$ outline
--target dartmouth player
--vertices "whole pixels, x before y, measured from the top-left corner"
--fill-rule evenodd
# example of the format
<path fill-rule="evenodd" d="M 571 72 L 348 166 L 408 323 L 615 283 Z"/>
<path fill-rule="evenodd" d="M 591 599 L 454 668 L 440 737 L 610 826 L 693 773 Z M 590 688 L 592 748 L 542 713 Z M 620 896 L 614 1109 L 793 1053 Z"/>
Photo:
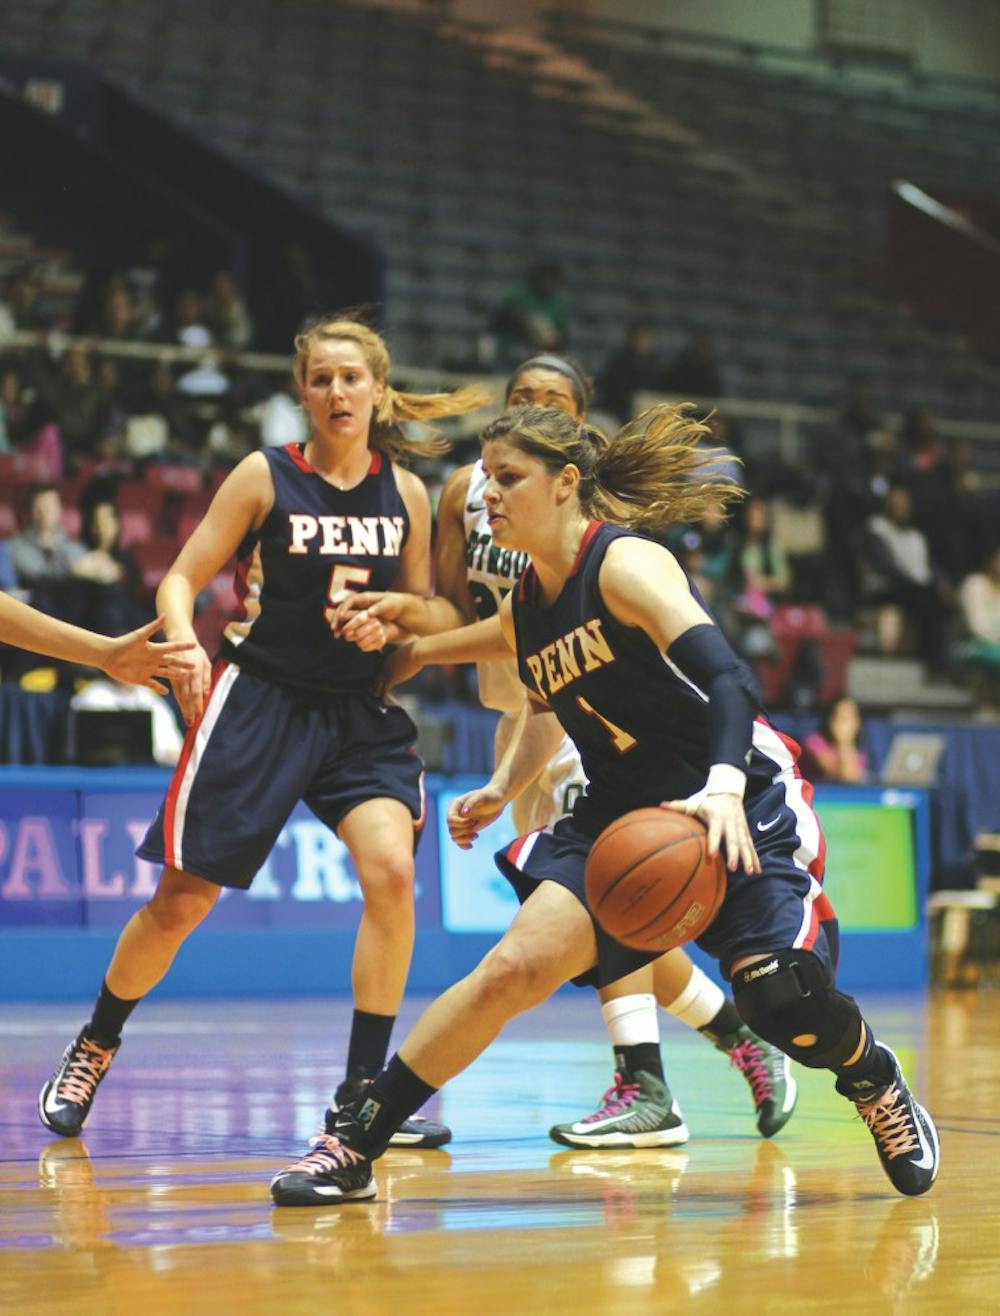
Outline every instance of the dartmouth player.
<path fill-rule="evenodd" d="M 137 853 L 164 866 L 156 894 L 128 922 L 118 942 L 91 1018 L 67 1050 L 39 1099 L 41 1121 L 59 1135 L 79 1135 L 97 1089 L 119 1048 L 123 1026 L 138 1002 L 163 978 L 184 938 L 210 913 L 223 887 L 248 888 L 297 802 L 301 799 L 345 843 L 357 869 L 364 901 L 351 972 L 355 1005 L 345 1079 L 334 1100 L 354 1099 L 382 1066 L 408 972 L 414 936 L 413 859 L 415 837 L 423 821 L 422 765 L 414 750 L 415 728 L 402 707 L 384 704 L 372 690 L 382 658 L 336 636 L 332 624 L 338 600 L 347 589 L 396 587 L 419 594 L 430 589 L 430 503 L 423 483 L 394 460 L 405 455 L 442 451 L 443 443 L 407 438 L 399 423 L 462 413 L 481 407 L 487 396 L 478 389 L 430 396 L 396 392 L 389 384 L 389 354 L 379 334 L 349 319 L 322 320 L 296 338 L 295 376 L 311 430 L 308 442 L 251 454 L 226 478 L 201 522 L 162 581 L 157 597 L 169 641 L 193 644 L 192 614 L 196 596 L 235 554 L 241 618 L 229 627 L 216 664 L 195 644 L 191 670 L 173 682 L 189 730 L 168 794 Z M 442 1126 L 409 1121 L 396 1138 L 409 1145 L 438 1146 L 451 1136 Z"/>
<path fill-rule="evenodd" d="M 837 924 L 822 887 L 824 838 L 796 763 L 797 749 L 761 719 L 753 676 L 728 646 L 670 552 L 630 530 L 674 516 L 685 519 L 734 492 L 713 478 L 711 459 L 697 448 L 705 429 L 674 407 L 656 407 L 625 427 L 614 440 L 552 408 L 525 407 L 499 418 L 482 433 L 490 528 L 498 546 L 529 553 L 532 565 L 502 607 L 494 628 L 516 658 L 529 695 L 529 716 L 487 786 L 458 799 L 448 815 L 452 837 L 465 847 L 533 777 L 565 731 L 580 751 L 589 784 L 571 816 L 515 842 L 497 857 L 523 904 L 507 933 L 475 970 L 431 1004 L 360 1104 L 333 1115 L 311 1151 L 274 1177 L 271 1194 L 277 1204 L 314 1205 L 375 1196 L 372 1165 L 401 1121 L 484 1050 L 511 1017 L 548 998 L 563 982 L 596 971 L 599 982 L 613 981 L 653 958 L 619 944 L 600 930 L 586 905 L 583 868 L 593 840 L 608 823 L 634 808 L 668 801 L 706 821 L 709 852 L 724 851 L 729 872 L 726 900 L 700 943 L 721 962 L 741 1015 L 761 1035 L 806 1066 L 832 1070 L 838 1091 L 853 1103 L 873 1136 L 883 1168 L 897 1191 L 914 1196 L 930 1189 L 938 1169 L 938 1141 L 933 1121 L 911 1096 L 893 1053 L 878 1043 L 854 1000 L 836 989 Z"/>

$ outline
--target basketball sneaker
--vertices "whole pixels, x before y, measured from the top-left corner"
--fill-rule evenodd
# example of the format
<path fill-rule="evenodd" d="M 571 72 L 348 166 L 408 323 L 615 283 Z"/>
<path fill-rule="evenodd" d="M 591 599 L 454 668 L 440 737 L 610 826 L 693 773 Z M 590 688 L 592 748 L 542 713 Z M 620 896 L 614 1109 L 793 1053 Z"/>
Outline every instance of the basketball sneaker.
<path fill-rule="evenodd" d="M 271 1194 L 276 1206 L 312 1206 L 358 1200 L 369 1200 L 377 1195 L 371 1161 L 361 1152 L 348 1144 L 361 1136 L 361 1129 L 351 1114 L 341 1111 L 333 1122 L 339 1134 L 324 1133 L 310 1140 L 310 1150 L 305 1156 L 285 1167 L 271 1181 Z"/>
<path fill-rule="evenodd" d="M 417 1115 L 412 1115 L 402 1123 L 390 1140 L 390 1146 L 417 1149 L 428 1149 L 439 1148 L 452 1140 L 452 1132 L 448 1127 Z M 326 1133 L 331 1133 L 338 1112 L 347 1108 L 359 1108 L 372 1079 L 356 1074 L 347 1076 L 336 1089 L 332 1103 L 326 1114 Z"/>
<path fill-rule="evenodd" d="M 645 1071 L 638 1071 L 634 1076 L 615 1072 L 613 1085 L 603 1094 L 600 1109 L 576 1122 L 556 1125 L 550 1129 L 550 1137 L 558 1143 L 573 1147 L 633 1147 L 674 1146 L 688 1142 L 689 1134 L 678 1107 L 664 1081 Z"/>
<path fill-rule="evenodd" d="M 790 1119 L 797 1101 L 797 1084 L 790 1071 L 790 1059 L 784 1053 L 752 1032 L 748 1026 L 743 1025 L 740 1029 L 716 1043 L 717 1049 L 729 1055 L 732 1066 L 741 1073 L 749 1085 L 756 1112 L 756 1126 L 762 1137 L 769 1138 L 778 1133 Z"/>
<path fill-rule="evenodd" d="M 67 1047 L 57 1070 L 41 1090 L 38 1109 L 42 1123 L 53 1132 L 65 1137 L 79 1136 L 87 1117 L 96 1092 L 121 1045 L 105 1048 L 87 1034 L 86 1027 Z"/>
<path fill-rule="evenodd" d="M 914 1099 L 902 1075 L 896 1056 L 889 1048 L 877 1043 L 890 1059 L 894 1073 L 888 1084 L 880 1090 L 872 1091 L 859 1090 L 859 1085 L 843 1077 L 837 1080 L 836 1089 L 842 1095 L 852 1100 L 874 1139 L 883 1168 L 895 1188 L 906 1196 L 917 1196 L 929 1190 L 935 1180 L 939 1166 L 939 1142 L 936 1128 L 929 1114 Z"/>

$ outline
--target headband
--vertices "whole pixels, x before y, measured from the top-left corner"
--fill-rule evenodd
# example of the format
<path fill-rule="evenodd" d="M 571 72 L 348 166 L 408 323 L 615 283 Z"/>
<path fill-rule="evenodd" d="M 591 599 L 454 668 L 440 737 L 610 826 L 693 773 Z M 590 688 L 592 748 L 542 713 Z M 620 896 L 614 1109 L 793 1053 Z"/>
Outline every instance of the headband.
<path fill-rule="evenodd" d="M 540 368 L 553 370 L 561 374 L 571 382 L 576 401 L 581 412 L 586 412 L 590 390 L 588 382 L 582 372 L 570 362 L 559 356 L 553 354 L 543 353 L 522 362 L 514 371 L 507 383 L 505 397 L 509 397 L 516 381 L 522 373 L 531 368 Z"/>

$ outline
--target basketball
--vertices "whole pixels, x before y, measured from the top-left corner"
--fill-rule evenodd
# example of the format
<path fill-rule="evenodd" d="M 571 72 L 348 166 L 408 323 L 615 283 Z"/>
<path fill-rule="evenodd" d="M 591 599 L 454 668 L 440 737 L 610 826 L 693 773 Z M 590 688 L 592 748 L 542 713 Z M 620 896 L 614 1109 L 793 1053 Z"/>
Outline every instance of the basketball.
<path fill-rule="evenodd" d="M 707 852 L 707 829 L 699 819 L 678 811 L 644 807 L 622 816 L 602 831 L 588 855 L 585 872 L 586 895 L 591 912 L 609 936 L 635 949 L 662 953 L 700 936 L 712 922 L 726 894 L 726 870 L 721 854 L 711 858 Z"/>

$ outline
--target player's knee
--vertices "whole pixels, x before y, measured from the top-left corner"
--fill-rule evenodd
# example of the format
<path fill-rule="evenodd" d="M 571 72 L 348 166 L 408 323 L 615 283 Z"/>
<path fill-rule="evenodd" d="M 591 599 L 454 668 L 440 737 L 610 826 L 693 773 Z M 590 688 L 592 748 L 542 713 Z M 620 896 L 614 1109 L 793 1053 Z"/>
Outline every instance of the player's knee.
<path fill-rule="evenodd" d="M 183 936 L 197 927 L 213 908 L 220 890 L 205 883 L 203 888 L 170 889 L 161 885 L 146 907 L 150 915 L 164 934 L 171 937 Z"/>
<path fill-rule="evenodd" d="M 386 851 L 370 862 L 362 866 L 359 874 L 366 907 L 381 905 L 396 908 L 401 903 L 412 900 L 414 877 L 414 862 L 411 854 Z"/>
<path fill-rule="evenodd" d="M 551 991 L 547 986 L 547 976 L 540 961 L 517 938 L 509 937 L 500 942 L 485 958 L 477 971 L 480 975 L 479 990 L 484 1006 L 489 1007 L 502 1003 L 511 1007 L 511 1013 L 528 1008 L 547 998 Z"/>
<path fill-rule="evenodd" d="M 742 1018 L 759 1035 L 805 1066 L 836 1069 L 845 1064 L 856 1051 L 861 1035 L 862 1019 L 855 999 L 835 990 L 820 960 L 812 952 L 784 950 L 734 972 L 732 980 L 734 1002 Z"/>

